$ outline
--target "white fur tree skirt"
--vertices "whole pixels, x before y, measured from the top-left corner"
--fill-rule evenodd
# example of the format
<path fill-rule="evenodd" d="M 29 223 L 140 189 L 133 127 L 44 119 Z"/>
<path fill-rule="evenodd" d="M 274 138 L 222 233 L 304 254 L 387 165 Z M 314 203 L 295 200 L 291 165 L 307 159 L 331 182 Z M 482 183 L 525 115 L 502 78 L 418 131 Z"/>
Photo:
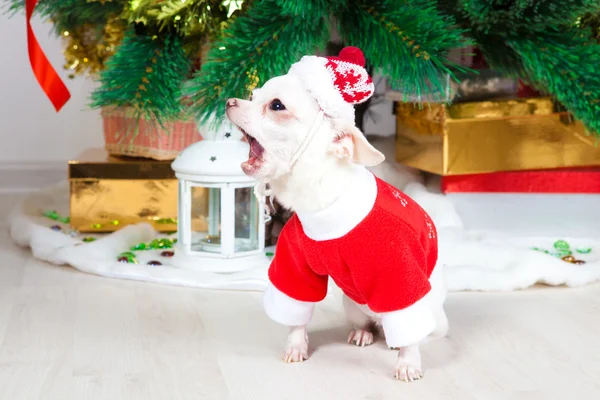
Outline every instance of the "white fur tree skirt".
<path fill-rule="evenodd" d="M 464 230 L 463 224 L 452 203 L 443 195 L 427 191 L 421 182 L 414 179 L 394 179 L 398 171 L 390 171 L 390 165 L 375 173 L 403 190 L 420 204 L 430 215 L 438 227 L 439 247 L 439 262 L 444 264 L 449 290 L 505 291 L 526 288 L 538 283 L 553 285 L 579 286 L 600 280 L 600 241 L 580 238 L 509 237 L 497 232 L 481 231 L 477 232 Z M 100 276 L 202 288 L 244 290 L 261 290 L 266 286 L 268 262 L 248 271 L 225 274 L 206 272 L 206 268 L 196 268 L 197 262 L 186 259 L 176 253 L 174 257 L 164 257 L 159 254 L 164 250 L 136 251 L 137 264 L 117 262 L 119 254 L 142 242 L 147 242 L 160 236 L 147 223 L 126 227 L 112 234 L 96 235 L 97 241 L 83 242 L 83 235 L 67 234 L 68 226 L 63 224 L 63 231 L 57 231 L 50 229 L 58 223 L 43 216 L 44 211 L 55 210 L 62 215 L 68 215 L 68 183 L 61 184 L 32 194 L 16 207 L 11 215 L 10 232 L 14 241 L 20 245 L 30 247 L 34 257 L 57 265 L 69 265 L 78 270 Z M 585 261 L 585 264 L 572 264 L 548 254 L 530 249 L 536 247 L 553 251 L 553 244 L 558 239 L 565 239 L 573 249 L 592 248 L 588 254 L 573 253 L 577 259 Z M 162 265 L 146 265 L 150 261 L 159 261 Z"/>

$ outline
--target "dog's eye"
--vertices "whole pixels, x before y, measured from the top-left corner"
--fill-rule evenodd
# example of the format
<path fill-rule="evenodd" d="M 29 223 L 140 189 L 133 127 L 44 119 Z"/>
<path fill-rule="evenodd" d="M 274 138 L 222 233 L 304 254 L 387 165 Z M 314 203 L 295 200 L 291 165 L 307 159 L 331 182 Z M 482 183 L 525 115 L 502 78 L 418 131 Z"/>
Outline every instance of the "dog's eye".
<path fill-rule="evenodd" d="M 284 105 L 279 99 L 276 99 L 272 101 L 270 105 L 270 109 L 274 111 L 281 111 L 286 109 Z"/>

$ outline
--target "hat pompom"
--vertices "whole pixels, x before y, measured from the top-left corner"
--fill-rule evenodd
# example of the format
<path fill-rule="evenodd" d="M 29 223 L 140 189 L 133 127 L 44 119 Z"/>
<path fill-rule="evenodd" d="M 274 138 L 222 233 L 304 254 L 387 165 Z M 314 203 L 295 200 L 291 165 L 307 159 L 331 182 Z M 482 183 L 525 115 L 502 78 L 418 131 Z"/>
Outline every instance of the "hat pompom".
<path fill-rule="evenodd" d="M 358 47 L 349 46 L 342 49 L 337 57 L 339 60 L 353 63 L 363 67 L 365 66 L 365 58 L 363 53 Z"/>

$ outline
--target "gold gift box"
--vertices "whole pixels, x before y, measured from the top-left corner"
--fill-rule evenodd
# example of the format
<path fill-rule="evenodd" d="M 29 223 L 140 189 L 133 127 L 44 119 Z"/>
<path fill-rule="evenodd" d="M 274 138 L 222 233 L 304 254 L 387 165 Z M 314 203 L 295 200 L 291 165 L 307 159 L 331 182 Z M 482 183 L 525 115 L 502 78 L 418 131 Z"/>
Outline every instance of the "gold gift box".
<path fill-rule="evenodd" d="M 178 182 L 170 166 L 171 161 L 159 161 L 147 159 L 111 156 L 103 149 L 93 149 L 85 152 L 75 160 L 70 161 L 68 166 L 70 189 L 70 222 L 72 227 L 81 232 L 111 232 L 130 224 L 145 222 L 152 224 L 156 230 L 163 232 L 177 231 L 178 195 Z"/>
<path fill-rule="evenodd" d="M 397 119 L 396 156 L 398 162 L 422 170 L 440 175 L 456 175 L 505 171 L 592 166 L 600 165 L 600 147 L 595 146 L 595 139 L 587 134 L 583 124 L 573 119 L 569 113 L 557 111 L 552 100 L 548 98 L 524 99 L 458 103 L 450 105 L 436 104 L 420 106 L 408 103 L 397 103 L 396 110 Z"/>

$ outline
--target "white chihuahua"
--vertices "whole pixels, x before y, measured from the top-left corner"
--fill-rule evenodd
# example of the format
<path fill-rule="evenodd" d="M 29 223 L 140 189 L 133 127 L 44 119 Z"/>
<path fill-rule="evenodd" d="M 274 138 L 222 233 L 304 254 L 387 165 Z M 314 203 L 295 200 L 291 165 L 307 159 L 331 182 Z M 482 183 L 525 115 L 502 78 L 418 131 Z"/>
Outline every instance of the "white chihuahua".
<path fill-rule="evenodd" d="M 443 306 L 446 291 L 440 268 L 436 267 L 437 255 L 436 231 L 428 215 L 412 200 L 395 188 L 377 179 L 365 167 L 374 166 L 384 161 L 384 156 L 368 143 L 361 131 L 354 126 L 352 104 L 365 99 L 373 93 L 372 82 L 362 67 L 364 61 L 359 49 L 347 48 L 336 58 L 305 57 L 286 74 L 269 80 L 262 88 L 254 90 L 252 100 L 230 99 L 227 103 L 227 116 L 244 134 L 250 145 L 249 159 L 242 166 L 245 173 L 269 185 L 269 193 L 295 214 L 282 231 L 269 275 L 271 283 L 263 296 L 265 308 L 270 318 L 291 328 L 283 358 L 287 362 L 300 362 L 308 358 L 308 339 L 306 327 L 312 316 L 314 305 L 326 296 L 328 276 L 343 290 L 345 314 L 354 327 L 347 340 L 361 347 L 373 343 L 373 324 L 382 326 L 389 347 L 400 348 L 394 374 L 396 378 L 405 381 L 417 380 L 423 376 L 419 346 L 423 341 L 446 335 L 448 325 Z"/>

